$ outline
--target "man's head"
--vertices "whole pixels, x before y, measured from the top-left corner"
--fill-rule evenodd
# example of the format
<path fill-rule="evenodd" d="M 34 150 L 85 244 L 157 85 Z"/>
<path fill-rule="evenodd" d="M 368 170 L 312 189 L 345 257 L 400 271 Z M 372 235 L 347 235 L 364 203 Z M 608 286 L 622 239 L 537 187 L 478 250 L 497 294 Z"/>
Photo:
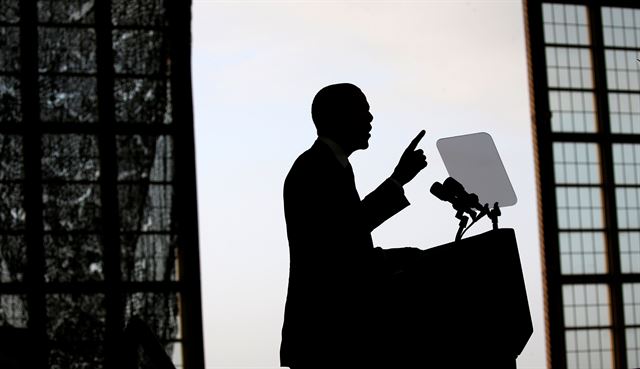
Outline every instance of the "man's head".
<path fill-rule="evenodd" d="M 373 117 L 369 111 L 369 105 L 363 92 L 356 85 L 345 83 L 326 86 L 317 93 L 312 104 L 312 118 L 317 129 L 318 135 L 329 137 L 338 143 L 348 155 L 356 150 L 368 148 L 368 141 L 372 127 L 371 124 Z"/>

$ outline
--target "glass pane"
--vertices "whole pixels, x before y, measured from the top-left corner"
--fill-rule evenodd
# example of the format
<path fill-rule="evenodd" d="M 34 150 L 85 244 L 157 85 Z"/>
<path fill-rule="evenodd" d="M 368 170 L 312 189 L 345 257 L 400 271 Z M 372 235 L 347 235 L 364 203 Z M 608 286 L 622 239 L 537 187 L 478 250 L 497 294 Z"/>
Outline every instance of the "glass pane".
<path fill-rule="evenodd" d="M 597 187 L 557 187 L 556 190 L 558 225 L 560 229 L 603 229 L 603 210 L 601 189 Z"/>
<path fill-rule="evenodd" d="M 66 230 L 99 230 L 101 227 L 101 205 L 99 185 L 83 184 L 66 183 L 64 184 L 43 184 L 43 219 L 45 231 Z"/>
<path fill-rule="evenodd" d="M 0 181 L 18 180 L 24 178 L 24 174 L 22 136 L 16 135 L 8 135 L 0 134 Z"/>
<path fill-rule="evenodd" d="M 165 15 L 164 0 L 112 0 L 112 21 L 114 25 L 135 25 L 158 26 L 164 26 L 166 21 Z"/>
<path fill-rule="evenodd" d="M 20 0 L 0 0 L 0 22 L 15 23 L 19 22 L 20 19 L 19 16 L 20 9 L 19 8 Z"/>
<path fill-rule="evenodd" d="M 119 122 L 131 122 L 165 124 L 170 122 L 170 99 L 168 87 L 164 80 L 151 79 L 116 78 L 115 83 L 115 96 L 116 120 Z"/>
<path fill-rule="evenodd" d="M 105 297 L 101 294 L 82 295 L 60 294 L 52 294 L 46 296 L 47 333 L 51 346 L 49 358 L 49 366 L 53 368 L 102 368 L 104 359 L 103 344 L 105 329 Z"/>
<path fill-rule="evenodd" d="M 67 121 L 76 122 L 93 122 L 97 120 L 97 89 L 96 78 L 92 77 L 65 77 L 59 76 L 55 77 L 41 76 L 39 80 L 40 84 L 40 106 L 41 112 L 40 116 L 42 121 L 54 121 L 63 122 Z"/>
<path fill-rule="evenodd" d="M 0 230 L 20 230 L 25 228 L 26 214 L 23 205 L 24 198 L 23 191 L 23 185 L 15 183 L 0 183 Z"/>
<path fill-rule="evenodd" d="M 65 135 L 51 135 L 47 134 L 42 136 L 42 179 L 59 179 L 80 181 L 81 180 L 97 180 L 100 172 L 99 163 L 98 145 L 97 138 L 92 135 L 69 134 Z"/>
<path fill-rule="evenodd" d="M 0 27 L 0 50 L 3 50 L 0 54 L 0 71 L 6 72 L 19 71 L 20 69 L 20 36 L 19 27 Z"/>
<path fill-rule="evenodd" d="M 610 304 L 609 287 L 604 284 L 574 284 L 572 285 L 563 285 L 562 289 L 563 295 L 563 302 L 565 323 L 565 327 L 598 327 L 610 325 Z"/>
<path fill-rule="evenodd" d="M 0 326 L 7 325 L 18 328 L 27 328 L 28 320 L 27 296 L 23 295 L 6 294 L 4 295 L 0 295 Z"/>
<path fill-rule="evenodd" d="M 640 367 L 640 328 L 627 328 L 625 330 L 627 355 L 628 367 L 631 368 L 635 368 Z"/>
<path fill-rule="evenodd" d="M 94 22 L 94 0 L 38 0 L 37 9 L 38 7 L 38 20 L 43 23 L 47 22 L 73 24 L 90 24 Z"/>
<path fill-rule="evenodd" d="M 149 180 L 153 182 L 165 182 L 173 180 L 173 140 L 171 136 L 150 136 L 133 135 L 129 136 L 117 136 L 116 140 L 118 159 L 118 181 L 140 181 Z"/>
<path fill-rule="evenodd" d="M 636 283 L 623 283 L 623 295 L 624 317 L 625 325 L 636 325 L 640 324 L 640 284 Z"/>
<path fill-rule="evenodd" d="M 640 232 L 618 232 L 619 239 L 620 257 L 621 269 L 623 273 L 640 273 Z"/>
<path fill-rule="evenodd" d="M 177 240 L 176 236 L 167 234 L 149 234 L 129 233 L 121 235 L 122 259 L 122 276 L 123 280 L 132 281 L 177 281 Z"/>
<path fill-rule="evenodd" d="M 598 144 L 592 143 L 567 143 L 555 142 L 553 146 L 555 181 L 560 184 L 597 184 L 601 182 Z"/>
<path fill-rule="evenodd" d="M 640 228 L 640 188 L 616 188 L 616 203 L 618 223 L 618 227 L 621 229 L 636 229 Z"/>
<path fill-rule="evenodd" d="M 605 50 L 605 56 L 607 83 L 608 88 L 612 90 L 623 90 L 636 91 L 640 90 L 640 70 L 638 67 L 638 52 L 634 51 L 618 50 Z"/>
<path fill-rule="evenodd" d="M 546 43 L 557 44 L 586 45 L 589 43 L 586 7 L 582 6 L 559 4 L 543 4 L 544 39 Z"/>
<path fill-rule="evenodd" d="M 20 79 L 13 77 L 0 75 L 0 122 L 16 122 L 21 121 L 22 114 L 21 109 L 21 96 Z"/>
<path fill-rule="evenodd" d="M 130 185 L 119 185 L 118 188 L 120 211 L 120 226 L 123 231 L 172 231 L 172 219 L 173 187 L 169 185 L 141 184 L 132 184 Z"/>
<path fill-rule="evenodd" d="M 167 342 L 181 338 L 179 315 L 178 311 L 179 295 L 172 292 L 162 293 L 140 292 L 127 295 L 125 309 L 125 320 L 127 321 L 132 317 L 136 316 L 142 319 L 150 328 L 160 342 Z"/>
<path fill-rule="evenodd" d="M 610 118 L 611 132 L 616 133 L 636 134 L 640 133 L 640 94 L 618 93 L 609 93 L 609 102 Z"/>
<path fill-rule="evenodd" d="M 589 89 L 593 87 L 592 75 L 591 56 L 590 50 L 586 48 L 572 48 L 546 47 L 547 63 L 548 86 L 554 88 L 584 88 Z"/>
<path fill-rule="evenodd" d="M 19 282 L 23 281 L 27 266 L 27 258 L 26 243 L 24 235 L 12 234 L 0 234 L 0 283 L 4 283 Z"/>
<path fill-rule="evenodd" d="M 162 63 L 168 63 L 168 56 L 164 41 L 163 33 L 158 31 L 118 30 L 114 30 L 113 35 L 114 65 L 115 73 L 156 74 L 168 69 L 168 65 Z"/>
<path fill-rule="evenodd" d="M 640 185 L 640 144 L 613 144 L 612 148 L 613 153 L 614 173 L 614 182 L 617 184 L 625 184 L 629 185 L 636 184 Z"/>
<path fill-rule="evenodd" d="M 567 369 L 613 369 L 614 365 L 613 360 L 611 329 L 593 329 L 591 330 L 568 330 L 565 332 L 567 363 Z"/>
<path fill-rule="evenodd" d="M 594 94 L 591 92 L 549 91 L 549 98 L 550 108 L 552 115 L 551 119 L 552 131 L 557 132 L 585 132 L 589 133 L 597 131 L 595 111 Z"/>
<path fill-rule="evenodd" d="M 60 28 L 38 27 L 38 67 L 40 73 L 49 72 L 73 72 L 96 73 L 96 38 L 94 29 L 82 28 Z"/>
<path fill-rule="evenodd" d="M 607 272 L 606 254 L 604 232 L 559 232 L 559 241 L 561 265 L 561 272 L 566 275 L 577 274 L 603 274 Z"/>
<path fill-rule="evenodd" d="M 92 234 L 76 233 L 78 234 L 53 234 L 44 236 L 45 266 L 45 282 L 80 282 L 104 279 L 102 258 L 103 260 L 103 249 L 98 235 Z"/>
<path fill-rule="evenodd" d="M 604 45 L 607 46 L 619 47 L 640 48 L 640 40 L 637 36 L 640 29 L 640 22 L 636 21 L 640 18 L 640 9 L 624 8 L 602 7 L 602 14 L 603 32 L 606 36 L 604 39 Z"/>

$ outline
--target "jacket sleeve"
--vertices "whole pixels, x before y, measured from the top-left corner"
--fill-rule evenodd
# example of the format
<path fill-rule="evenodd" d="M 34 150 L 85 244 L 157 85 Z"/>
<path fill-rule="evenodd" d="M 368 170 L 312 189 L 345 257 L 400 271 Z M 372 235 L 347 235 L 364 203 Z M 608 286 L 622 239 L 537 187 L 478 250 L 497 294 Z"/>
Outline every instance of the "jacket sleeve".
<path fill-rule="evenodd" d="M 387 179 L 379 186 L 362 200 L 362 205 L 366 219 L 366 223 L 369 231 L 373 231 L 377 227 L 391 217 L 402 210 L 410 204 L 404 194 L 403 190 L 395 183 L 393 183 L 391 179 Z"/>

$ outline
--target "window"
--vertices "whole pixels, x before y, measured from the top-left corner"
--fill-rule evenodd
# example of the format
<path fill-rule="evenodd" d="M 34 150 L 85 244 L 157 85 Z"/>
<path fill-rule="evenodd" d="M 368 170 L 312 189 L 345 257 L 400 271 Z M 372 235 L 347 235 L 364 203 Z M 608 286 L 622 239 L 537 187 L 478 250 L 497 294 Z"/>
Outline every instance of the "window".
<path fill-rule="evenodd" d="M 532 100 L 541 204 L 547 316 L 549 327 L 549 366 L 554 368 L 634 368 L 640 364 L 638 323 L 636 319 L 640 279 L 640 120 L 640 7 L 632 1 L 570 1 L 525 1 Z"/>
<path fill-rule="evenodd" d="M 147 323 L 178 367 L 203 368 L 195 183 L 189 61 L 190 55 L 190 3 L 158 0 L 46 0 L 30 1 L 8 0 L 0 2 L 0 228 L 0 323 L 27 331 L 34 348 L 30 366 L 46 368 L 117 368 L 125 324 L 135 315 Z"/>

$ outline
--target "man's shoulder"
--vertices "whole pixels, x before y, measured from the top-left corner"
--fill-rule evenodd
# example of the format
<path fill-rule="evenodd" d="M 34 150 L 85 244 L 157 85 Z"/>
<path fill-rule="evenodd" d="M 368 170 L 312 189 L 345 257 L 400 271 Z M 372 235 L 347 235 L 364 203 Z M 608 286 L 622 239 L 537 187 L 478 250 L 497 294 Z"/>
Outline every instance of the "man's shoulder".
<path fill-rule="evenodd" d="M 316 141 L 311 147 L 298 156 L 291 168 L 290 172 L 305 171 L 317 171 L 331 166 L 332 162 L 332 158 L 330 150 L 321 143 Z"/>
<path fill-rule="evenodd" d="M 329 176 L 339 168 L 338 163 L 332 155 L 332 153 L 328 147 L 321 143 L 316 141 L 311 147 L 301 154 L 298 157 L 293 164 L 284 183 L 295 181 L 314 181 L 319 178 Z"/>

